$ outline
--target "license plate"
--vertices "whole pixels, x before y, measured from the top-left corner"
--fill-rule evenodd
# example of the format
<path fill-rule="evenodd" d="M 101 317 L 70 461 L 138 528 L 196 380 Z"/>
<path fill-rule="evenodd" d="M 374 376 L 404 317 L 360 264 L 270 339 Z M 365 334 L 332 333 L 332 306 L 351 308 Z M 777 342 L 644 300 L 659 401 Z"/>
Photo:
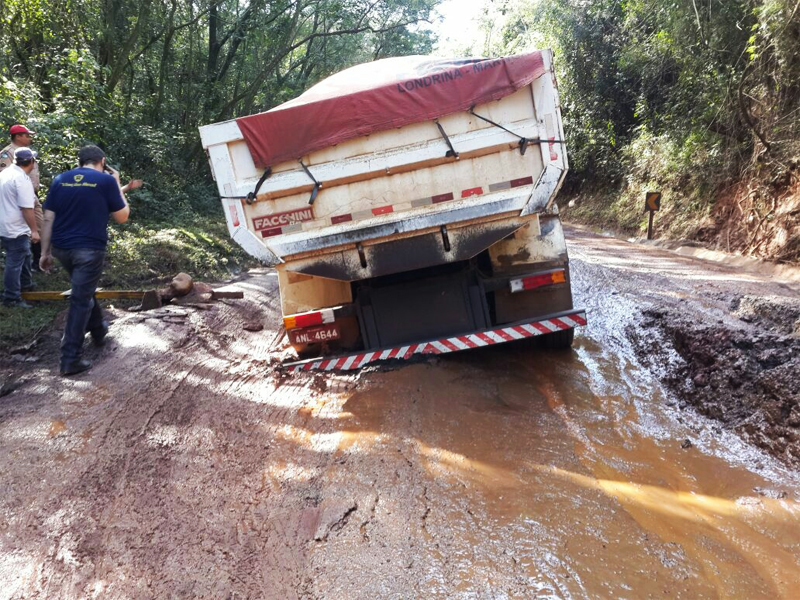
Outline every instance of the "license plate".
<path fill-rule="evenodd" d="M 341 335 L 338 327 L 336 323 L 331 323 L 316 327 L 291 330 L 289 332 L 290 341 L 294 344 L 302 344 L 317 343 L 340 339 Z"/>

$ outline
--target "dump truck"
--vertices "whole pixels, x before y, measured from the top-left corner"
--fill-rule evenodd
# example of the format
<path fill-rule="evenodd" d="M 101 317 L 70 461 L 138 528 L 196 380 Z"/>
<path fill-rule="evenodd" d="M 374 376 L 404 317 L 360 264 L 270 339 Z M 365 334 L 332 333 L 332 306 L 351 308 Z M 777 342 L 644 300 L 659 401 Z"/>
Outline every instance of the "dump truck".
<path fill-rule="evenodd" d="M 276 268 L 285 330 L 298 356 L 285 364 L 289 370 L 352 370 L 378 361 L 407 359 L 424 354 L 441 354 L 540 336 L 545 348 L 571 347 L 575 328 L 586 324 L 586 312 L 573 306 L 567 249 L 555 197 L 569 168 L 551 50 L 543 51 L 492 59 L 445 59 L 417 56 L 385 59 L 349 68 L 318 83 L 297 98 L 262 113 L 200 127 L 200 133 L 218 189 L 230 234 L 250 255 Z"/>

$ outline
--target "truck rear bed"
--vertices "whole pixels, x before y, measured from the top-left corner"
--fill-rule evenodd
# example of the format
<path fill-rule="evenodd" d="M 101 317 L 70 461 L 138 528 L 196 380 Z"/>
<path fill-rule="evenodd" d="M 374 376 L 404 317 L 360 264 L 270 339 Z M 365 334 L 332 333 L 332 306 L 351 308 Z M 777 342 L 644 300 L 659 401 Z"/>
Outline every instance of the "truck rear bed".
<path fill-rule="evenodd" d="M 552 53 L 548 50 L 502 59 L 443 62 L 419 57 L 381 61 L 356 67 L 326 80 L 297 99 L 269 112 L 200 128 L 233 239 L 252 255 L 276 267 L 279 278 L 282 311 L 292 344 L 301 355 L 347 355 L 359 349 L 380 357 L 387 348 L 439 348 L 440 340 L 478 335 L 520 325 L 530 326 L 573 311 L 566 248 L 554 199 L 568 168 L 557 90 L 551 67 Z M 559 277 L 532 288 L 520 286 L 556 272 Z M 410 64 L 417 76 L 409 78 L 404 70 Z M 581 324 L 580 320 L 559 322 L 570 327 Z"/>

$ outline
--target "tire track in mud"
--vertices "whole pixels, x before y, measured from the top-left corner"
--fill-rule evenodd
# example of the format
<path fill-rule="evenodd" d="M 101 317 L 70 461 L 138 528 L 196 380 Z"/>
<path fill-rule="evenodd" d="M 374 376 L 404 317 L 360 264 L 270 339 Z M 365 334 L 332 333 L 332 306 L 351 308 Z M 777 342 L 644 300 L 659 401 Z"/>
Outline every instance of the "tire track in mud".
<path fill-rule="evenodd" d="M 302 586 L 306 540 L 300 534 L 302 512 L 317 477 L 329 460 L 325 453 L 298 453 L 295 440 L 281 438 L 283 429 L 304 424 L 298 412 L 315 395 L 306 384 L 277 385 L 267 351 L 275 336 L 268 331 L 243 339 L 225 332 L 239 331 L 248 312 L 264 317 L 263 308 L 234 306 L 189 314 L 188 324 L 166 326 L 144 315 L 124 318 L 113 330 L 120 333 L 136 329 L 143 340 L 164 336 L 172 342 L 166 351 L 156 352 L 145 343 L 126 346 L 123 338 L 116 356 L 104 356 L 86 379 L 52 383 L 85 396 L 95 387 L 114 388 L 113 396 L 78 408 L 67 420 L 70 432 L 91 426 L 91 436 L 81 451 L 70 454 L 71 470 L 58 490 L 30 508 L 40 530 L 28 551 L 31 559 L 45 547 L 53 548 L 38 558 L 38 574 L 26 584 L 29 592 L 46 590 L 46 595 L 81 596 L 97 590 L 112 594 L 171 594 L 213 597 L 234 593 L 251 597 L 293 597 Z M 279 454 L 290 455 L 315 477 L 297 484 L 280 472 L 269 475 L 265 468 L 276 445 Z M 58 515 L 58 527 L 44 526 L 51 514 Z"/>

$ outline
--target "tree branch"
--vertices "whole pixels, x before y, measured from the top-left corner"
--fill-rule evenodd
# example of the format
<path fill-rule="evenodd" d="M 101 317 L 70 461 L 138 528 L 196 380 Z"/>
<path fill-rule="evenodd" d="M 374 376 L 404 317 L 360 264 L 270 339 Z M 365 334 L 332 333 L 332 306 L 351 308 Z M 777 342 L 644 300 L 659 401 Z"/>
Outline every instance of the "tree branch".
<path fill-rule="evenodd" d="M 744 90 L 744 86 L 747 78 L 755 67 L 756 63 L 755 61 L 748 65 L 742 75 L 738 90 L 739 108 L 744 121 L 764 146 L 768 153 L 772 147 L 758 128 L 746 105 L 745 99 L 746 95 Z"/>

